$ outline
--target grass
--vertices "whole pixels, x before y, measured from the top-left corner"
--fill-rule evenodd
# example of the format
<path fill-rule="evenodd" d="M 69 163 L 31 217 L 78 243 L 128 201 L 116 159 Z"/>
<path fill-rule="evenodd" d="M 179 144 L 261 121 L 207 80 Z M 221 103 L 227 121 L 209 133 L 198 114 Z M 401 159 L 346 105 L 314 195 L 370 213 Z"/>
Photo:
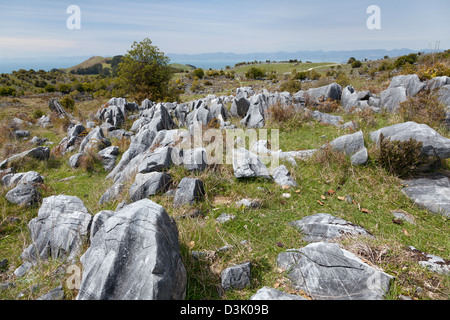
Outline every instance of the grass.
<path fill-rule="evenodd" d="M 395 277 L 391 290 L 386 298 L 396 300 L 401 294 L 419 299 L 448 300 L 450 296 L 450 277 L 430 272 L 417 263 L 418 259 L 404 246 L 411 245 L 424 252 L 450 260 L 449 224 L 447 218 L 418 207 L 402 193 L 401 181 L 381 167 L 373 156 L 374 145 L 369 138 L 369 133 L 383 127 L 403 121 L 402 117 L 385 114 L 343 114 L 337 111 L 346 121 L 356 121 L 363 132 L 370 159 L 366 166 L 353 167 L 347 157 L 326 149 L 307 161 L 297 160 L 297 166 L 282 162 L 300 186 L 285 190 L 273 182 L 262 179 L 235 179 L 231 165 L 209 166 L 205 172 L 189 172 L 182 167 L 172 167 L 168 172 L 172 178 L 171 188 L 175 188 L 184 176 L 197 177 L 204 182 L 206 194 L 204 201 L 192 206 L 172 208 L 173 197 L 165 195 L 152 196 L 151 200 L 163 206 L 171 217 L 175 219 L 179 232 L 181 254 L 187 271 L 187 299 L 194 300 L 216 299 L 231 300 L 247 299 L 265 285 L 291 293 L 302 294 L 293 289 L 275 264 L 278 254 L 292 248 L 300 248 L 307 245 L 298 231 L 288 223 L 316 213 L 328 213 L 362 226 L 372 234 L 374 238 L 343 238 L 335 241 L 341 246 Z M 66 266 L 57 261 L 49 261 L 41 264 L 31 273 L 20 279 L 15 279 L 12 273 L 21 263 L 19 256 L 31 242 L 27 223 L 38 214 L 39 207 L 20 208 L 7 202 L 4 196 L 8 190 L 0 186 L 0 260 L 8 258 L 9 266 L 7 272 L 0 272 L 0 283 L 14 281 L 16 286 L 0 292 L 0 299 L 34 299 L 58 285 L 63 285 L 67 299 L 75 299 L 77 291 L 68 288 Z M 35 170 L 44 176 L 44 185 L 40 187 L 42 196 L 65 194 L 80 197 L 91 214 L 104 210 L 114 210 L 119 201 L 127 198 L 126 192 L 112 204 L 98 205 L 99 198 L 113 183 L 105 178 L 107 173 L 95 165 L 93 170 L 73 169 L 67 165 L 71 153 L 64 156 L 54 155 L 48 162 L 30 161 L 23 164 L 19 171 Z M 280 129 L 280 147 L 283 151 L 316 149 L 338 137 L 351 132 L 332 126 L 322 125 L 307 117 L 289 114 L 289 122 L 282 116 L 267 124 L 266 129 Z M 220 272 L 226 267 L 248 261 L 252 263 L 252 285 L 244 290 L 221 291 Z M 14 103 L 28 106 L 0 108 L 2 121 L 6 121 L 20 113 L 29 118 L 36 109 L 47 110 L 45 98 L 21 98 Z M 56 144 L 67 134 L 58 127 L 44 129 L 32 127 L 32 135 L 45 137 Z M 85 120 L 107 100 L 76 102 L 76 108 Z M 415 224 L 406 223 L 400 225 L 393 222 L 392 210 L 404 210 L 414 218 Z M 260 199 L 262 208 L 252 210 L 236 207 L 235 202 L 244 198 Z M 215 220 L 222 213 L 234 215 L 234 219 L 222 224 Z M 279 73 L 294 68 L 293 64 L 277 65 Z M 193 259 L 192 251 L 208 252 L 207 257 Z M 129 144 L 123 141 L 112 141 L 124 152 Z M 202 97 L 202 95 L 186 95 L 182 100 L 189 101 Z M 383 87 L 385 82 L 375 79 L 369 84 Z M 449 133 L 439 128 L 440 133 L 449 138 Z M 354 71 L 349 80 L 359 79 Z M 302 64 L 294 67 L 300 72 L 300 66 L 312 67 Z M 290 198 L 281 197 L 285 193 L 291 194 Z M 345 197 L 350 197 L 354 201 L 346 202 Z M 238 119 L 232 119 L 232 123 L 239 124 Z M 229 250 L 218 250 L 227 245 Z M 224 87 L 223 92 L 233 92 Z M 19 140 L 18 147 L 25 147 Z M 202 214 L 193 214 L 195 209 Z"/>

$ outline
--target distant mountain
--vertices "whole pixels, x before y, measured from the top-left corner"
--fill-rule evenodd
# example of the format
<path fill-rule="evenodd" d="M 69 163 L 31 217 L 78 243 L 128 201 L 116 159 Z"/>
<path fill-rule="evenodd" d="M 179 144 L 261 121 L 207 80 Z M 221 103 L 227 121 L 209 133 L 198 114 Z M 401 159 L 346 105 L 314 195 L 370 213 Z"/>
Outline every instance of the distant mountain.
<path fill-rule="evenodd" d="M 201 54 L 182 54 L 170 53 L 166 55 L 171 58 L 171 61 L 202 61 L 206 60 L 210 61 L 219 60 L 229 60 L 246 62 L 255 60 L 260 61 L 270 60 L 273 61 L 284 61 L 293 59 L 297 59 L 302 61 L 323 62 L 347 62 L 350 57 L 353 57 L 359 60 L 376 60 L 384 58 L 385 56 L 394 57 L 405 55 L 412 53 L 423 52 L 427 53 L 432 51 L 425 49 L 420 51 L 405 48 L 403 49 L 387 50 L 383 49 L 365 50 L 331 51 L 327 51 L 319 50 L 315 51 L 279 52 L 267 53 L 259 52 L 243 54 L 238 54 L 230 52 L 203 53 Z"/>

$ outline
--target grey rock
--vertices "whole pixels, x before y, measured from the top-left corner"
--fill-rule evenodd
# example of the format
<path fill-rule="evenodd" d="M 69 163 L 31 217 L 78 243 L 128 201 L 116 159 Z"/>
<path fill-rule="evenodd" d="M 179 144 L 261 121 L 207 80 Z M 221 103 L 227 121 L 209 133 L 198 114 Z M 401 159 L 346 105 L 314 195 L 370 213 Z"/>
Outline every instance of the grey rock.
<path fill-rule="evenodd" d="M 241 290 L 245 288 L 251 284 L 251 262 L 247 262 L 242 264 L 232 266 L 225 269 L 221 273 L 221 285 L 223 289 L 227 291 L 232 289 L 237 290 Z"/>
<path fill-rule="evenodd" d="M 223 213 L 217 217 L 216 220 L 217 222 L 221 223 L 225 223 L 234 219 L 235 217 L 235 215 L 227 214 L 228 213 Z"/>
<path fill-rule="evenodd" d="M 44 198 L 37 217 L 31 220 L 28 225 L 33 243 L 29 247 L 25 249 L 21 256 L 22 260 L 34 262 L 40 259 L 46 259 L 50 257 L 53 259 L 65 259 L 71 261 L 80 253 L 84 237 L 88 236 L 92 216 L 79 198 L 71 196 L 60 195 Z"/>
<path fill-rule="evenodd" d="M 38 190 L 34 185 L 26 183 L 20 183 L 6 194 L 6 199 L 11 203 L 19 205 L 28 206 L 32 206 L 40 201 L 41 196 Z"/>
<path fill-rule="evenodd" d="M 336 101 L 341 100 L 342 91 L 342 87 L 338 84 L 334 83 L 329 85 L 316 88 L 308 89 L 306 92 L 306 94 L 313 103 L 319 103 L 326 100 L 334 100 Z"/>
<path fill-rule="evenodd" d="M 50 116 L 46 115 L 44 115 L 38 120 L 37 125 L 43 128 L 46 128 L 50 126 L 51 124 L 51 120 Z"/>
<path fill-rule="evenodd" d="M 288 269 L 287 277 L 291 280 L 294 287 L 299 290 L 303 290 L 306 294 L 316 300 L 381 300 L 389 290 L 392 276 L 378 270 L 368 265 L 356 256 L 348 251 L 341 249 L 338 244 L 330 243 L 316 242 L 298 250 L 297 255 L 290 255 L 293 259 Z"/>
<path fill-rule="evenodd" d="M 440 214 L 450 218 L 450 180 L 448 177 L 441 175 L 432 175 L 428 177 L 402 181 L 402 183 L 408 187 L 403 188 L 402 192 L 412 200 L 414 201 L 415 205 L 425 208 L 433 213 Z"/>
<path fill-rule="evenodd" d="M 325 213 L 318 213 L 304 218 L 300 220 L 288 223 L 300 231 L 304 235 L 303 240 L 309 242 L 328 241 L 345 235 L 360 236 L 371 236 L 369 232 L 363 228 L 352 223 Z"/>
<path fill-rule="evenodd" d="M 250 102 L 247 96 L 244 92 L 240 91 L 233 100 L 232 103 L 230 111 L 232 115 L 232 116 L 241 118 L 245 117 L 247 113 L 250 106 Z"/>
<path fill-rule="evenodd" d="M 120 183 L 116 183 L 106 191 L 101 197 L 99 201 L 99 205 L 100 205 L 111 202 L 117 198 L 120 195 L 124 188 L 124 184 Z"/>
<path fill-rule="evenodd" d="M 308 299 L 301 297 L 303 296 L 293 294 L 289 294 L 277 289 L 266 287 L 262 287 L 264 288 L 259 289 L 256 294 L 251 297 L 250 300 L 264 301 L 285 300 L 308 300 Z"/>
<path fill-rule="evenodd" d="M 438 90 L 438 100 L 445 104 L 446 106 L 450 106 L 450 84 L 442 87 Z"/>
<path fill-rule="evenodd" d="M 264 127 L 265 123 L 265 114 L 268 107 L 267 97 L 262 94 L 258 94 L 251 97 L 250 102 L 250 106 L 245 117 L 241 120 L 240 124 L 249 128 L 260 128 Z"/>
<path fill-rule="evenodd" d="M 14 274 L 17 278 L 23 277 L 25 275 L 32 269 L 33 265 L 31 262 L 27 261 L 24 262 L 24 263 L 17 268 L 15 269 Z"/>
<path fill-rule="evenodd" d="M 112 171 L 116 163 L 117 156 L 119 155 L 119 147 L 115 146 L 110 146 L 106 148 L 97 153 L 102 159 L 103 166 L 105 170 L 105 171 L 109 172 Z"/>
<path fill-rule="evenodd" d="M 45 138 L 43 139 L 39 138 L 36 136 L 34 136 L 29 142 L 30 145 L 37 146 L 41 146 L 45 144 L 45 143 L 49 140 Z"/>
<path fill-rule="evenodd" d="M 236 202 L 235 205 L 240 208 L 241 207 L 243 207 L 247 209 L 257 209 L 262 207 L 262 203 L 258 200 L 252 199 L 241 199 L 241 200 Z"/>
<path fill-rule="evenodd" d="M 86 132 L 86 128 L 82 125 L 81 124 L 77 124 L 70 127 L 69 127 L 68 131 L 68 135 L 61 140 L 57 147 L 63 154 L 68 151 L 71 147 L 77 147 L 81 142 L 84 138 L 84 133 Z"/>
<path fill-rule="evenodd" d="M 330 141 L 330 146 L 335 150 L 343 153 L 349 156 L 351 156 L 355 154 L 365 147 L 364 144 L 364 139 L 362 131 L 352 134 L 346 135 L 339 137 L 331 142 Z"/>
<path fill-rule="evenodd" d="M 437 273 L 446 275 L 450 274 L 450 261 L 444 259 L 438 256 L 424 253 L 412 246 L 407 246 L 409 249 L 417 254 L 421 257 L 421 261 L 418 262 L 419 264 L 428 269 L 432 271 Z"/>
<path fill-rule="evenodd" d="M 385 108 L 387 111 L 392 112 L 396 112 L 398 109 L 401 103 L 407 100 L 407 97 L 406 88 L 402 86 L 398 87 L 389 88 L 381 92 L 380 97 L 380 107 Z"/>
<path fill-rule="evenodd" d="M 100 228 L 101 228 L 107 219 L 108 219 L 116 213 L 115 211 L 107 210 L 103 210 L 94 215 L 90 228 L 90 241 L 92 241 L 92 239 Z"/>
<path fill-rule="evenodd" d="M 156 171 L 162 171 L 170 168 L 173 164 L 172 159 L 172 155 L 173 147 L 161 147 L 153 151 L 149 151 L 144 154 L 138 166 L 137 173 L 148 173 Z"/>
<path fill-rule="evenodd" d="M 237 149 L 233 149 L 233 162 L 234 176 L 237 178 L 242 178 L 261 177 L 271 179 L 270 175 L 266 166 L 261 160 L 258 156 L 250 152 L 244 148 Z"/>
<path fill-rule="evenodd" d="M 186 272 L 180 253 L 177 227 L 162 207 L 148 199 L 144 199 L 126 206 L 107 220 L 94 236 L 90 247 L 81 258 L 83 268 L 82 283 L 76 300 L 180 300 L 185 298 L 186 284 Z"/>
<path fill-rule="evenodd" d="M 190 171 L 204 171 L 206 168 L 208 163 L 206 149 L 204 148 L 196 148 L 194 149 L 184 150 L 183 153 L 183 164 L 186 169 Z"/>
<path fill-rule="evenodd" d="M 205 194 L 204 186 L 202 181 L 198 179 L 194 178 L 190 178 L 185 177 L 181 181 L 178 186 L 174 199 L 174 207 L 180 206 L 188 204 L 192 205 L 199 201 L 203 201 Z"/>
<path fill-rule="evenodd" d="M 298 185 L 294 179 L 292 178 L 290 173 L 284 165 L 278 166 L 280 167 L 275 168 L 272 174 L 272 176 L 274 180 L 278 185 L 283 186 L 288 185 L 286 186 L 293 187 L 297 187 Z"/>
<path fill-rule="evenodd" d="M 442 87 L 446 85 L 450 85 L 450 77 L 446 76 L 442 76 L 440 77 L 436 77 L 432 79 L 427 82 L 428 88 L 432 91 Z"/>
<path fill-rule="evenodd" d="M 65 294 L 64 296 L 64 291 L 62 286 L 59 286 L 51 290 L 47 293 L 37 298 L 37 300 L 64 300 Z"/>
<path fill-rule="evenodd" d="M 368 159 L 368 152 L 367 148 L 363 148 L 351 156 L 351 164 L 356 166 L 359 165 L 364 165 L 367 163 Z"/>
<path fill-rule="evenodd" d="M 110 104 L 112 101 L 110 100 L 109 105 L 106 105 L 99 109 L 97 113 L 96 117 L 102 121 L 102 122 L 107 123 L 117 128 L 121 127 L 125 122 L 125 116 L 123 104 L 122 103 L 122 107 L 114 104 Z"/>
<path fill-rule="evenodd" d="M 81 159 L 84 154 L 85 153 L 76 153 L 69 158 L 69 162 L 68 163 L 70 167 L 75 168 L 79 167 L 81 160 Z"/>
<path fill-rule="evenodd" d="M 60 118 L 68 118 L 72 120 L 74 120 L 73 116 L 72 116 L 66 112 L 64 108 L 62 107 L 57 98 L 51 98 L 48 103 L 50 110 Z"/>
<path fill-rule="evenodd" d="M 158 172 L 150 172 L 152 173 L 141 174 L 137 174 L 135 180 L 134 184 L 130 187 L 129 191 L 130 199 L 135 202 L 153 195 L 160 193 L 164 193 L 168 188 L 171 182 L 171 178 L 169 174 Z"/>
<path fill-rule="evenodd" d="M 9 163 L 10 163 L 17 160 L 23 159 L 28 157 L 44 161 L 47 161 L 50 155 L 50 149 L 47 147 L 37 147 L 30 150 L 25 151 L 19 154 L 14 155 L 0 162 L 0 169 L 5 169 Z"/>
<path fill-rule="evenodd" d="M 23 138 L 30 137 L 31 134 L 30 131 L 22 130 L 15 130 L 13 133 L 15 137 L 19 139 Z"/>
<path fill-rule="evenodd" d="M 437 157 L 441 159 L 450 158 L 450 139 L 444 137 L 427 125 L 413 122 L 407 122 L 385 127 L 370 134 L 371 140 L 378 144 L 381 133 L 386 138 L 390 138 L 391 141 L 405 141 L 411 138 L 423 143 L 422 156 Z"/>
<path fill-rule="evenodd" d="M 44 183 L 43 177 L 38 173 L 34 171 L 28 171 L 30 172 L 20 173 L 11 173 L 4 175 L 2 179 L 1 180 L 1 185 L 6 187 L 9 188 L 14 187 L 21 183 L 24 184 L 32 184 L 36 185 Z"/>
<path fill-rule="evenodd" d="M 415 96 L 418 93 L 426 89 L 426 83 L 421 82 L 419 78 L 416 74 L 411 74 L 413 75 L 401 75 L 393 77 L 391 81 L 390 86 L 387 88 L 395 88 L 402 87 L 406 89 L 406 95 L 409 97 Z"/>
<path fill-rule="evenodd" d="M 82 141 L 79 148 L 79 153 L 87 152 L 89 151 L 93 152 L 97 152 L 107 147 L 111 146 L 111 142 L 106 138 L 105 138 L 103 134 L 103 130 L 99 127 L 96 127 L 96 128 L 89 132 L 86 136 Z"/>
<path fill-rule="evenodd" d="M 343 122 L 343 118 L 340 116 L 336 116 L 321 112 L 320 112 L 316 110 L 312 112 L 312 117 L 316 120 L 323 124 L 325 124 L 337 126 L 341 126 Z"/>
<path fill-rule="evenodd" d="M 171 130 L 177 127 L 173 120 L 168 111 L 162 103 L 159 103 L 146 110 L 141 111 L 139 119 L 134 122 L 131 131 L 139 131 L 143 129 L 147 129 L 152 131 Z"/>

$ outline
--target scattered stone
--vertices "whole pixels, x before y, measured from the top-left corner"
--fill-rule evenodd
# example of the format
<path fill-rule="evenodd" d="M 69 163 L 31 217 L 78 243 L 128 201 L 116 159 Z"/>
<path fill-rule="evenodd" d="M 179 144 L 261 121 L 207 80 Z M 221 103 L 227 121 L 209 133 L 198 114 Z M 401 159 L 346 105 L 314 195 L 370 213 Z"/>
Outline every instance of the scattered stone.
<path fill-rule="evenodd" d="M 82 153 L 76 153 L 69 158 L 69 162 L 68 163 L 71 168 L 75 168 L 79 167 L 81 162 L 81 158 L 82 158 L 84 154 Z"/>
<path fill-rule="evenodd" d="M 385 109 L 389 112 L 396 112 L 400 106 L 401 103 L 407 100 L 406 88 L 405 88 L 401 86 L 399 87 L 389 88 L 381 92 L 380 97 L 380 106 Z"/>
<path fill-rule="evenodd" d="M 336 126 L 341 126 L 343 122 L 343 118 L 340 116 L 336 116 L 321 112 L 320 112 L 316 110 L 312 112 L 312 117 L 316 120 L 323 124 L 331 125 Z"/>
<path fill-rule="evenodd" d="M 243 199 L 239 201 L 234 204 L 238 207 L 243 207 L 247 209 L 257 209 L 262 207 L 262 203 L 258 200 L 252 199 Z"/>
<path fill-rule="evenodd" d="M 20 278 L 27 274 L 30 271 L 33 266 L 32 262 L 26 261 L 14 271 L 14 275 L 18 278 Z"/>
<path fill-rule="evenodd" d="M 234 176 L 237 178 L 263 177 L 264 178 L 271 179 L 267 168 L 265 164 L 261 160 L 258 156 L 250 152 L 244 148 L 237 149 L 233 149 L 233 162 Z"/>
<path fill-rule="evenodd" d="M 138 166 L 138 173 L 148 173 L 158 171 L 162 171 L 170 168 L 173 163 L 172 159 L 173 147 L 161 147 L 157 149 L 152 152 L 146 152 L 143 156 L 144 159 L 140 161 L 140 163 Z"/>
<path fill-rule="evenodd" d="M 221 285 L 223 289 L 227 291 L 233 289 L 237 290 L 241 290 L 250 285 L 251 279 L 251 262 L 247 262 L 242 264 L 232 266 L 225 269 L 221 272 Z"/>
<path fill-rule="evenodd" d="M 450 261 L 434 255 L 424 253 L 412 246 L 407 246 L 410 250 L 414 252 L 420 257 L 421 261 L 417 262 L 421 265 L 431 270 L 432 271 L 437 273 L 447 275 L 445 274 L 450 274 Z"/>
<path fill-rule="evenodd" d="M 250 300 L 262 300 L 266 301 L 283 300 L 308 300 L 308 299 L 301 297 L 303 296 L 293 294 L 289 294 L 277 289 L 267 287 L 263 287 L 263 288 L 258 290 L 256 294 L 251 297 Z"/>
<path fill-rule="evenodd" d="M 399 219 L 399 220 L 407 222 L 415 225 L 414 218 L 408 213 L 402 210 L 393 210 L 392 213 L 395 218 L 395 219 Z"/>
<path fill-rule="evenodd" d="M 164 193 L 168 188 L 172 178 L 168 174 L 159 172 L 152 172 L 145 174 L 137 174 L 135 180 L 134 184 L 130 187 L 129 191 L 130 199 L 134 202 L 160 193 Z"/>
<path fill-rule="evenodd" d="M 318 213 L 304 218 L 300 220 L 288 223 L 304 234 L 303 240 L 307 242 L 329 241 L 346 235 L 359 236 L 372 236 L 369 232 L 363 228 L 352 223 L 325 213 Z"/>
<path fill-rule="evenodd" d="M 302 290 L 314 300 L 381 300 L 389 290 L 391 281 L 393 277 L 372 267 L 365 263 L 351 252 L 341 249 L 338 244 L 332 243 L 316 242 L 295 251 L 291 251 L 289 255 L 284 254 L 278 256 L 278 266 L 284 270 L 288 270 L 287 275 L 296 289 Z"/>
<path fill-rule="evenodd" d="M 91 131 L 85 136 L 80 145 L 79 150 L 80 153 L 88 152 L 89 151 L 94 152 L 98 152 L 105 148 L 111 146 L 111 142 L 103 136 L 103 130 L 99 127 L 97 127 Z"/>
<path fill-rule="evenodd" d="M 40 146 L 30 150 L 22 152 L 22 153 L 14 155 L 0 162 L 0 169 L 4 169 L 8 166 L 7 165 L 14 161 L 23 159 L 28 157 L 44 161 L 48 161 L 50 154 L 50 149 L 47 147 L 40 147 Z"/>
<path fill-rule="evenodd" d="M 77 300 L 180 300 L 185 298 L 186 290 L 186 271 L 182 261 L 176 225 L 161 206 L 147 199 L 144 199 L 128 205 L 107 219 L 92 239 L 91 245 L 81 258 L 83 269 L 82 281 Z"/>
<path fill-rule="evenodd" d="M 272 176 L 274 180 L 278 185 L 282 186 L 297 187 L 298 185 L 292 177 L 291 177 L 290 173 L 284 165 L 278 166 L 280 167 L 275 168 L 272 174 Z"/>
<path fill-rule="evenodd" d="M 53 259 L 66 259 L 70 261 L 76 257 L 80 252 L 84 237 L 88 236 L 89 228 L 92 218 L 87 209 L 79 198 L 71 196 L 61 195 L 44 198 L 37 217 L 31 220 L 28 225 L 31 235 L 32 244 L 24 250 L 21 256 L 22 260 L 27 261 L 34 262 L 40 259 L 46 259 L 50 257 Z"/>
<path fill-rule="evenodd" d="M 64 291 L 62 286 L 58 286 L 47 293 L 37 298 L 37 300 L 64 300 L 65 294 L 64 296 Z"/>
<path fill-rule="evenodd" d="M 203 201 L 205 194 L 203 183 L 201 180 L 194 178 L 190 178 L 184 177 L 178 186 L 174 199 L 174 207 L 185 205 L 187 204 L 192 205 L 199 201 Z"/>
<path fill-rule="evenodd" d="M 117 157 L 119 154 L 119 147 L 115 146 L 110 146 L 106 148 L 97 153 L 102 159 L 103 166 L 106 172 L 108 172 L 112 171 L 115 165 Z"/>
<path fill-rule="evenodd" d="M 234 219 L 235 217 L 234 215 L 226 214 L 227 213 L 222 213 L 217 219 L 216 217 L 216 221 L 218 221 L 220 223 L 224 223 Z"/>
<path fill-rule="evenodd" d="M 34 185 L 27 183 L 20 183 L 6 194 L 6 199 L 11 203 L 19 205 L 28 206 L 32 206 L 40 201 L 41 196 L 38 190 Z"/>
<path fill-rule="evenodd" d="M 6 187 L 9 188 L 14 187 L 21 183 L 24 184 L 31 184 L 38 185 L 44 183 L 43 178 L 43 177 L 36 172 L 34 171 L 28 171 L 30 172 L 22 173 L 9 173 L 3 176 L 1 180 L 1 185 Z"/>

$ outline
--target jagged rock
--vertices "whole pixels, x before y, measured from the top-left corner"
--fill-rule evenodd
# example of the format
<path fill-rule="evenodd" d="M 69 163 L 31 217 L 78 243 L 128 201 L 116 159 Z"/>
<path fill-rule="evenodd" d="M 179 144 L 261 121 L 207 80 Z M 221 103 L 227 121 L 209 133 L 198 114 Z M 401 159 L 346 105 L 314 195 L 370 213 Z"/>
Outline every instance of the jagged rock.
<path fill-rule="evenodd" d="M 241 120 L 240 124 L 249 128 L 260 128 L 264 127 L 265 123 L 265 114 L 268 107 L 267 97 L 263 94 L 258 94 L 250 97 L 250 106 L 245 117 Z"/>
<path fill-rule="evenodd" d="M 393 277 L 372 267 L 365 263 L 351 252 L 341 249 L 338 244 L 332 243 L 316 242 L 298 250 L 292 250 L 287 253 L 283 253 L 278 256 L 277 261 L 279 266 L 288 271 L 287 276 L 292 282 L 293 286 L 298 290 L 302 290 L 314 300 L 381 300 L 389 290 L 391 281 Z"/>
<path fill-rule="evenodd" d="M 289 294 L 277 289 L 267 287 L 263 287 L 256 292 L 256 294 L 251 297 L 250 300 L 270 301 L 279 300 L 308 300 L 308 299 L 301 297 L 303 296 L 293 294 Z"/>
<path fill-rule="evenodd" d="M 63 154 L 68 151 L 72 147 L 76 148 L 75 147 L 84 139 L 86 131 L 86 129 L 83 125 L 79 124 L 76 124 L 68 129 L 68 133 L 67 137 L 64 137 L 58 145 L 58 148 Z"/>
<path fill-rule="evenodd" d="M 395 87 L 389 88 L 381 92 L 380 97 L 380 107 L 385 108 L 387 111 L 392 112 L 396 112 L 398 109 L 401 103 L 407 100 L 407 97 L 406 88 L 402 86 L 398 86 L 400 87 Z"/>
<path fill-rule="evenodd" d="M 41 197 L 39 192 L 37 188 L 32 184 L 24 183 L 20 183 L 8 192 L 5 197 L 10 202 L 18 205 L 31 206 L 39 202 Z"/>
<path fill-rule="evenodd" d="M 186 271 L 182 261 L 176 224 L 169 217 L 164 208 L 147 199 L 145 199 L 126 206 L 105 221 L 92 239 L 91 246 L 81 258 L 83 268 L 82 283 L 76 300 L 179 300 L 185 298 L 186 284 Z"/>
<path fill-rule="evenodd" d="M 171 181 L 171 177 L 168 174 L 159 172 L 152 172 L 145 174 L 137 174 L 135 180 L 134 184 L 130 187 L 129 191 L 130 199 L 135 202 L 153 195 L 167 191 L 168 188 Z"/>
<path fill-rule="evenodd" d="M 441 175 L 433 175 L 423 178 L 407 180 L 401 181 L 406 187 L 401 191 L 406 195 L 417 205 L 425 208 L 434 213 L 443 215 L 450 218 L 450 180 L 448 177 Z"/>
<path fill-rule="evenodd" d="M 30 137 L 31 134 L 30 131 L 22 130 L 15 130 L 13 133 L 14 137 L 18 138 L 19 139 L 23 138 Z"/>
<path fill-rule="evenodd" d="M 185 150 L 183 152 L 183 164 L 186 169 L 190 171 L 204 171 L 206 168 L 208 163 L 207 158 L 206 149 L 204 148 L 197 148 L 193 149 Z"/>
<path fill-rule="evenodd" d="M 49 100 L 48 105 L 51 111 L 56 114 L 59 118 L 64 118 L 66 117 L 73 120 L 74 119 L 73 116 L 72 116 L 66 112 L 59 102 L 57 98 L 53 98 Z"/>
<path fill-rule="evenodd" d="M 271 179 L 270 175 L 266 166 L 261 160 L 258 156 L 250 152 L 244 148 L 237 149 L 233 149 L 233 162 L 234 176 L 237 178 L 263 177 L 269 179 Z"/>
<path fill-rule="evenodd" d="M 245 117 L 247 113 L 250 106 L 250 102 L 246 95 L 243 91 L 239 91 L 234 99 L 233 99 L 230 111 L 232 115 L 232 116 L 241 118 Z"/>
<path fill-rule="evenodd" d="M 438 100 L 445 104 L 446 106 L 450 106 L 450 85 L 445 85 L 438 90 Z"/>
<path fill-rule="evenodd" d="M 34 171 L 28 171 L 30 172 L 20 173 L 11 173 L 4 175 L 2 179 L 1 180 L 1 185 L 6 187 L 9 188 L 14 187 L 21 183 L 24 184 L 40 184 L 44 183 L 43 177 L 38 173 Z"/>
<path fill-rule="evenodd" d="M 124 111 L 121 107 L 114 104 L 106 105 L 99 110 L 98 111 L 96 117 L 102 121 L 102 122 L 107 123 L 117 128 L 121 127 L 125 122 L 125 116 Z"/>
<path fill-rule="evenodd" d="M 107 219 L 108 219 L 116 213 L 115 211 L 107 210 L 103 210 L 94 215 L 90 228 L 90 240 L 92 243 L 92 240 L 96 233 L 103 225 Z"/>
<path fill-rule="evenodd" d="M 361 165 L 365 165 L 367 163 L 368 159 L 368 152 L 367 148 L 364 147 L 357 152 L 351 156 L 351 164 L 355 166 Z"/>
<path fill-rule="evenodd" d="M 303 240 L 309 242 L 328 241 L 346 235 L 357 236 L 355 235 L 371 236 L 369 232 L 363 228 L 352 223 L 325 213 L 318 213 L 304 218 L 300 220 L 288 223 L 300 231 L 304 235 Z"/>
<path fill-rule="evenodd" d="M 8 165 L 10 163 L 14 161 L 29 157 L 32 158 L 40 160 L 47 161 L 50 155 L 50 149 L 47 147 L 37 147 L 30 150 L 22 152 L 22 153 L 14 155 L 4 160 L 0 163 L 0 169 L 5 169 Z"/>
<path fill-rule="evenodd" d="M 111 202 L 112 201 L 120 195 L 123 190 L 124 186 L 124 184 L 120 183 L 116 183 L 106 191 L 101 197 L 99 201 L 99 205 L 100 205 Z"/>
<path fill-rule="evenodd" d="M 79 198 L 71 196 L 59 195 L 44 198 L 37 217 L 31 220 L 28 225 L 33 243 L 29 247 L 25 249 L 21 256 L 22 260 L 34 262 L 40 259 L 46 259 L 50 257 L 53 259 L 67 259 L 70 261 L 76 257 L 80 252 L 84 237 L 88 236 L 92 216 Z"/>
<path fill-rule="evenodd" d="M 44 115 L 38 120 L 37 125 L 43 128 L 46 128 L 50 126 L 51 124 L 51 120 L 50 116 L 46 115 Z"/>
<path fill-rule="evenodd" d="M 165 107 L 162 103 L 159 103 L 146 110 L 141 111 L 139 119 L 134 122 L 132 127 L 130 130 L 135 132 L 145 128 L 157 132 L 163 130 L 171 130 L 177 128 L 171 117 L 169 113 Z"/>
<path fill-rule="evenodd" d="M 111 142 L 107 139 L 104 137 L 102 129 L 100 127 L 96 127 L 96 128 L 89 132 L 86 136 L 82 141 L 79 148 L 79 153 L 88 152 L 88 151 L 95 152 L 101 151 L 101 150 L 110 146 L 111 146 Z"/>
<path fill-rule="evenodd" d="M 115 146 L 110 146 L 106 148 L 97 153 L 102 159 L 103 166 L 105 170 L 105 171 L 109 172 L 112 171 L 115 165 L 117 157 L 119 154 L 119 147 Z"/>
<path fill-rule="evenodd" d="M 337 101 L 341 99 L 342 92 L 342 88 L 338 83 L 334 83 L 329 85 L 316 88 L 309 89 L 305 92 L 298 92 L 296 96 L 300 95 L 304 97 L 308 97 L 309 101 L 313 103 L 319 103 L 326 100 L 333 100 Z"/>
<path fill-rule="evenodd" d="M 49 140 L 45 138 L 43 139 L 39 138 L 36 136 L 35 136 L 27 143 L 34 146 L 41 146 L 45 144 L 45 143 Z"/>
<path fill-rule="evenodd" d="M 432 91 L 436 89 L 440 88 L 447 85 L 450 85 L 450 77 L 446 76 L 442 76 L 440 77 L 436 77 L 430 80 L 429 80 L 427 84 L 429 89 Z"/>
<path fill-rule="evenodd" d="M 69 158 L 69 162 L 68 163 L 70 167 L 75 168 L 79 167 L 81 160 L 81 159 L 84 154 L 82 153 L 76 153 Z"/>
<path fill-rule="evenodd" d="M 405 141 L 411 138 L 423 143 L 422 152 L 422 156 L 431 157 L 437 157 L 442 159 L 450 158 L 450 139 L 444 137 L 426 124 L 420 124 L 413 122 L 407 122 L 385 127 L 370 134 L 371 140 L 378 144 L 380 135 L 381 133 L 387 139 L 388 137 L 392 141 Z"/>
<path fill-rule="evenodd" d="M 227 291 L 232 289 L 237 290 L 241 290 L 250 285 L 251 283 L 251 262 L 247 262 L 242 264 L 232 266 L 225 269 L 221 273 L 221 285 L 223 289 Z"/>
<path fill-rule="evenodd" d="M 426 89 L 426 83 L 421 82 L 419 78 L 416 74 L 411 74 L 413 75 L 401 75 L 393 77 L 389 86 L 388 89 L 402 87 L 406 89 L 406 95 L 409 97 L 415 96 L 418 93 Z"/>
<path fill-rule="evenodd" d="M 272 174 L 272 176 L 274 180 L 278 185 L 282 186 L 297 187 L 298 185 L 292 177 L 291 177 L 290 173 L 284 165 L 278 166 L 280 167 L 275 168 Z"/>
<path fill-rule="evenodd" d="M 151 152 L 147 152 L 143 154 L 142 159 L 138 167 L 138 173 L 148 173 L 156 171 L 162 171 L 170 168 L 173 164 L 172 159 L 172 155 L 173 147 L 161 147 Z"/>
<path fill-rule="evenodd" d="M 192 205 L 199 201 L 203 201 L 205 194 L 203 183 L 201 180 L 194 178 L 189 178 L 185 177 L 180 182 L 176 191 L 174 199 L 174 205 L 175 207 L 184 205 L 188 204 Z"/>

